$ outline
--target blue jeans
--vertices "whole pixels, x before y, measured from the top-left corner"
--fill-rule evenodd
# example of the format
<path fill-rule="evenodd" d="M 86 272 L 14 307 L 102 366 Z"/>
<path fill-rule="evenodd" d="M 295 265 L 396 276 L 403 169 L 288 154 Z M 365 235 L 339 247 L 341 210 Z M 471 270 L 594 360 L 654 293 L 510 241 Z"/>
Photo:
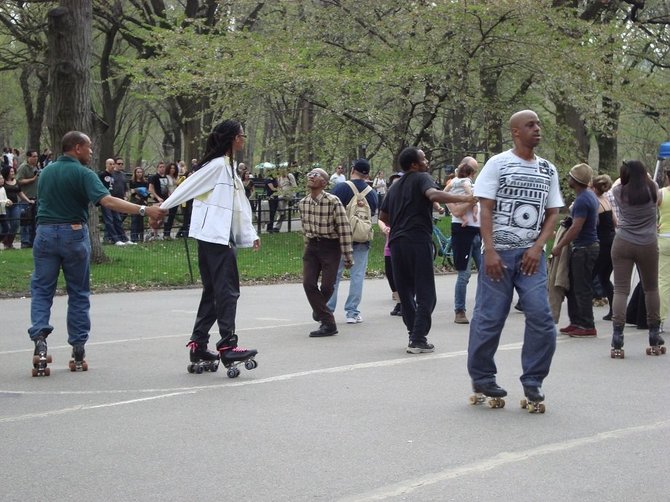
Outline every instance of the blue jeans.
<path fill-rule="evenodd" d="M 8 228 L 7 234 L 15 235 L 19 227 L 21 211 L 22 211 L 23 207 L 20 203 L 16 203 L 9 207 L 6 207 L 6 220 Z"/>
<path fill-rule="evenodd" d="M 540 386 L 548 374 L 556 345 L 556 331 L 548 301 L 547 288 L 547 272 L 546 261 L 543 254 L 536 273 L 529 276 L 520 273 L 520 263 L 526 248 L 498 252 L 506 268 L 503 278 L 499 282 L 495 282 L 482 271 L 478 274 L 478 283 L 475 306 L 470 327 L 468 351 L 468 370 L 474 384 L 484 384 L 495 382 L 497 370 L 494 360 L 506 318 L 509 314 L 514 288 L 519 296 L 525 317 L 524 340 L 521 355 L 523 373 L 520 379 L 523 385 Z"/>
<path fill-rule="evenodd" d="M 121 214 L 117 212 L 102 206 L 100 206 L 102 214 L 105 231 L 104 239 L 111 243 L 115 243 L 119 241 L 126 242 L 128 239 L 123 228 L 123 224 Z"/>
<path fill-rule="evenodd" d="M 471 275 L 471 264 L 470 259 L 474 261 L 477 269 L 479 272 L 481 269 L 481 239 L 479 233 L 473 237 L 470 253 L 470 258 L 465 269 L 457 272 L 457 278 L 455 286 L 454 305 L 454 310 L 457 311 L 461 310 L 466 311 L 466 300 L 467 288 Z"/>
<path fill-rule="evenodd" d="M 61 267 L 64 274 L 68 297 L 67 321 L 68 341 L 70 345 L 84 344 L 88 340 L 90 329 L 90 297 L 89 274 L 91 248 L 87 224 L 72 225 L 68 224 L 59 224 L 45 225 L 38 225 L 33 248 L 34 269 L 31 281 L 31 326 L 28 331 L 31 339 L 35 340 L 41 334 L 49 334 L 53 329 L 49 322 L 52 304 Z"/>
<path fill-rule="evenodd" d="M 350 278 L 349 293 L 344 308 L 347 317 L 355 317 L 360 314 L 359 307 L 362 297 L 363 284 L 367 267 L 368 257 L 370 246 L 370 242 L 365 243 L 353 243 L 353 254 L 354 264 L 350 270 Z M 344 259 L 341 257 L 337 273 L 337 278 L 334 286 L 334 290 L 327 304 L 329 309 L 334 313 L 337 302 L 337 296 L 339 285 L 344 269 Z"/>
<path fill-rule="evenodd" d="M 32 246 L 34 239 L 35 211 L 36 207 L 32 204 L 23 201 L 18 203 L 18 207 L 20 211 L 20 215 L 21 227 L 20 231 L 21 235 L 21 244 L 25 246 Z M 15 221 L 18 227 L 19 220 Z"/>

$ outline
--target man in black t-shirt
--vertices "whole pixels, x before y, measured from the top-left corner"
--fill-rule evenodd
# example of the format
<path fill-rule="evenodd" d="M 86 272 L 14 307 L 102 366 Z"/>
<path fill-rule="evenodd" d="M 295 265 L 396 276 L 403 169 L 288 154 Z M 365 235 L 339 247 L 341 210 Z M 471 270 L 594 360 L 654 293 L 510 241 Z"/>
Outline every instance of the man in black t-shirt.
<path fill-rule="evenodd" d="M 128 238 L 125 234 L 123 227 L 121 214 L 104 206 L 100 206 L 104 225 L 104 240 L 110 243 L 120 246 L 124 245 L 128 242 Z M 114 194 L 115 186 L 115 181 L 113 173 L 115 166 L 115 160 L 110 158 L 105 161 L 105 170 L 99 173 L 99 177 L 103 184 L 109 191 L 111 196 Z"/>
<path fill-rule="evenodd" d="M 428 173 L 428 163 L 423 151 L 410 146 L 402 151 L 398 159 L 404 175 L 394 182 L 383 201 L 379 217 L 382 222 L 390 226 L 389 242 L 394 280 L 402 306 L 403 320 L 409 332 L 408 353 L 416 354 L 434 351 L 434 346 L 426 340 L 431 327 L 431 318 L 436 302 L 432 248 L 432 211 L 433 203 L 474 202 L 473 195 L 456 195 L 443 192 Z"/>
<path fill-rule="evenodd" d="M 270 173 L 266 179 L 264 184 L 265 194 L 268 201 L 269 213 L 269 217 L 267 225 L 267 232 L 270 233 L 275 232 L 274 222 L 279 203 L 279 199 L 277 194 L 278 188 L 278 182 L 274 173 Z M 278 228 L 276 232 L 279 232 Z"/>

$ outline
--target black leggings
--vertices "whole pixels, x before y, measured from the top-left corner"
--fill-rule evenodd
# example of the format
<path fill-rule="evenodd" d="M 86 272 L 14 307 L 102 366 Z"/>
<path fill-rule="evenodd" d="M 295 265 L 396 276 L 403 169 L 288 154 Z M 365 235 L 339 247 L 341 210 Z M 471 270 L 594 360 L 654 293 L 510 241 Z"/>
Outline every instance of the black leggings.
<path fill-rule="evenodd" d="M 393 273 L 391 257 L 389 256 L 385 256 L 385 275 L 387 279 L 390 288 L 392 292 L 397 292 L 396 288 Z"/>
<path fill-rule="evenodd" d="M 610 279 L 613 269 L 611 254 L 611 242 L 601 241 L 600 246 L 599 254 L 593 270 L 593 277 L 597 277 L 598 280 L 604 292 L 609 304 L 610 313 L 612 312 L 613 294 L 614 290 L 613 285 Z"/>

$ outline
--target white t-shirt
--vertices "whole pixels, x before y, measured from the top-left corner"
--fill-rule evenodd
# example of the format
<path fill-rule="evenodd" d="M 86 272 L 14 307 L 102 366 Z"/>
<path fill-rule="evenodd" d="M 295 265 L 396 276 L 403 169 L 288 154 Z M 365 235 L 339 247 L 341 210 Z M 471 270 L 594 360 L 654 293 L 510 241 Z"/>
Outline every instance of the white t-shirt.
<path fill-rule="evenodd" d="M 462 195 L 466 194 L 464 187 L 469 184 L 472 193 L 474 186 L 470 178 L 454 178 L 449 186 L 449 193 Z M 479 209 L 479 203 L 477 203 L 478 215 L 476 221 L 471 207 L 464 215 L 468 222 L 468 226 L 480 228 Z M 452 223 L 462 224 L 464 220 L 452 214 Z"/>
<path fill-rule="evenodd" d="M 339 183 L 342 183 L 346 181 L 346 178 L 344 174 L 341 174 L 333 173 L 330 178 L 330 184 L 334 186 L 335 185 Z"/>
<path fill-rule="evenodd" d="M 533 161 L 527 161 L 518 157 L 509 150 L 490 158 L 478 176 L 474 191 L 475 196 L 496 201 L 493 213 L 493 233 L 494 249 L 499 250 L 522 249 L 533 245 L 540 233 L 546 208 L 561 208 L 564 204 L 561 194 L 558 175 L 555 166 L 546 160 L 536 156 Z"/>

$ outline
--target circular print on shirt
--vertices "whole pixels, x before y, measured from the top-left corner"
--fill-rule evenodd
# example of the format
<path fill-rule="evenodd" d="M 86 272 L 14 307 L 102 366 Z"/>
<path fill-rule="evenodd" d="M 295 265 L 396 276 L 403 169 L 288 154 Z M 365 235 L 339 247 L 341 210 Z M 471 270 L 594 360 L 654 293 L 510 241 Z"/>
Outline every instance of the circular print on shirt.
<path fill-rule="evenodd" d="M 514 211 L 513 218 L 515 223 L 518 227 L 525 228 L 532 228 L 536 226 L 538 218 L 538 212 L 536 208 L 531 205 L 525 204 L 517 207 Z"/>

